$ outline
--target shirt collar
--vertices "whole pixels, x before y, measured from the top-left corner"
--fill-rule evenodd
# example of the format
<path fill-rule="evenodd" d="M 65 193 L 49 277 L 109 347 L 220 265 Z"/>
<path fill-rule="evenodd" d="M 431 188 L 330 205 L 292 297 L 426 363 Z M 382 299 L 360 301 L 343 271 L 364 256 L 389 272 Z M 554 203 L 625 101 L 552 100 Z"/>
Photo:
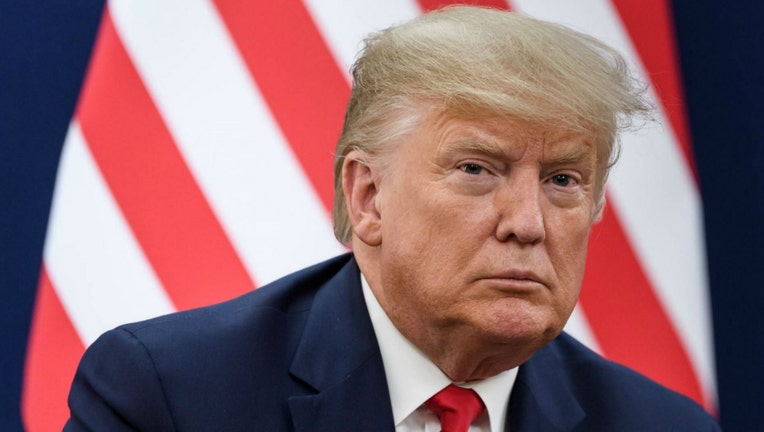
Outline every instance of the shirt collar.
<path fill-rule="evenodd" d="M 382 308 L 362 274 L 361 279 L 364 297 L 381 352 L 391 400 L 394 422 L 397 426 L 434 394 L 453 382 L 415 346 L 399 332 Z M 506 419 L 509 397 L 517 375 L 517 367 L 483 380 L 457 384 L 475 390 L 484 402 L 489 418 L 492 432 L 499 432 L 503 430 Z"/>

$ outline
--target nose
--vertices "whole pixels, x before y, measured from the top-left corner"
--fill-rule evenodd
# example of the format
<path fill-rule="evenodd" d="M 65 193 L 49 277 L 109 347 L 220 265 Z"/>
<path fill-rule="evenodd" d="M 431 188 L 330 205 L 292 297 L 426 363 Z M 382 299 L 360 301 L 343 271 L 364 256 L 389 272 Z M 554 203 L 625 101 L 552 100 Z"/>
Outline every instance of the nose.
<path fill-rule="evenodd" d="M 524 244 L 531 244 L 543 241 L 545 237 L 544 215 L 541 203 L 542 195 L 541 186 L 537 173 L 526 173 L 522 174 L 516 173 L 497 189 L 494 199 L 494 206 L 499 216 L 496 228 L 496 236 L 498 240 L 503 242 L 515 240 Z"/>

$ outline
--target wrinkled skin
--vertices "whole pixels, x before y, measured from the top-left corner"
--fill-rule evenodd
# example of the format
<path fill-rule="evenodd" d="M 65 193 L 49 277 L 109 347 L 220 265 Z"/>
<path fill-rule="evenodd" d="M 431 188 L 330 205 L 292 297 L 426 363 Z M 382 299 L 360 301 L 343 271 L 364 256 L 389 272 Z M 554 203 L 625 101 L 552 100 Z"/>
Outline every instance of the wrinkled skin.
<path fill-rule="evenodd" d="M 572 135 L 500 119 L 467 120 L 433 114 L 387 155 L 385 164 L 366 163 L 358 152 L 351 152 L 344 162 L 343 179 L 353 233 L 353 250 L 374 294 L 397 328 L 454 381 L 466 381 L 488 377 L 521 364 L 562 330 L 575 305 L 582 283 L 589 232 L 597 213 L 596 202 L 598 178 L 596 150 L 592 137 Z"/>

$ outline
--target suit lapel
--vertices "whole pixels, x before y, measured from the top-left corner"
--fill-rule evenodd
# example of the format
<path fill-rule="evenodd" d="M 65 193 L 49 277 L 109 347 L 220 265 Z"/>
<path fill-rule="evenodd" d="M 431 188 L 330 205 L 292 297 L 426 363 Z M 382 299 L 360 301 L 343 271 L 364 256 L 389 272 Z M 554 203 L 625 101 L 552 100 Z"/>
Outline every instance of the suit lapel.
<path fill-rule="evenodd" d="M 570 431 L 585 418 L 585 413 L 568 385 L 568 379 L 564 365 L 554 349 L 549 345 L 540 350 L 528 361 L 521 366 L 510 398 L 509 413 L 509 428 L 510 432 L 525 431 Z M 554 340 L 550 345 L 555 344 Z"/>
<path fill-rule="evenodd" d="M 356 262 L 352 260 L 316 293 L 305 327 L 302 339 L 299 344 L 290 370 L 292 375 L 313 388 L 318 394 L 289 398 L 289 404 L 296 431 L 328 430 L 389 431 L 394 429 L 392 412 L 382 359 L 360 286 L 360 275 Z"/>
<path fill-rule="evenodd" d="M 334 430 L 381 431 L 394 431 L 392 411 L 382 359 L 360 286 L 360 274 L 356 263 L 352 258 L 316 295 L 307 319 L 304 332 L 290 369 L 290 374 L 317 392 L 312 395 L 290 397 L 289 404 L 295 431 Z M 552 344 L 541 349 L 527 362 L 521 366 L 510 400 L 509 409 L 509 427 L 512 432 L 535 431 L 570 431 L 585 418 L 585 414 L 569 387 L 565 368 Z"/>

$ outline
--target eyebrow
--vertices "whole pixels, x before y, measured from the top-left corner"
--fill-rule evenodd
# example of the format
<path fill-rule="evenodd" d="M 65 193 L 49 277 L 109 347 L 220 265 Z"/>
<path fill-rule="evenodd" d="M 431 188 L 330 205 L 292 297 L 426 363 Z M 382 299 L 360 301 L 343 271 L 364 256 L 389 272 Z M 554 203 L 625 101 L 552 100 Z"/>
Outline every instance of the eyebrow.
<path fill-rule="evenodd" d="M 558 152 L 553 152 L 549 157 L 545 153 L 543 157 L 543 162 L 549 164 L 567 164 L 580 162 L 585 160 L 595 153 L 591 146 L 585 145 L 575 145 Z"/>
<path fill-rule="evenodd" d="M 496 158 L 507 159 L 511 160 L 512 156 L 510 151 L 504 147 L 496 143 L 473 137 L 467 137 L 469 138 L 458 139 L 446 145 L 444 149 L 445 153 L 461 152 L 473 152 Z"/>
<path fill-rule="evenodd" d="M 505 160 L 519 159 L 523 155 L 519 154 L 513 155 L 511 150 L 503 146 L 485 139 L 472 137 L 467 137 L 452 142 L 443 150 L 447 153 L 460 152 L 459 151 L 480 153 L 489 157 L 498 158 Z M 541 163 L 546 164 L 557 165 L 572 164 L 587 160 L 590 156 L 595 153 L 593 146 L 582 143 L 566 144 L 563 149 L 546 152 L 551 154 L 543 154 Z"/>

